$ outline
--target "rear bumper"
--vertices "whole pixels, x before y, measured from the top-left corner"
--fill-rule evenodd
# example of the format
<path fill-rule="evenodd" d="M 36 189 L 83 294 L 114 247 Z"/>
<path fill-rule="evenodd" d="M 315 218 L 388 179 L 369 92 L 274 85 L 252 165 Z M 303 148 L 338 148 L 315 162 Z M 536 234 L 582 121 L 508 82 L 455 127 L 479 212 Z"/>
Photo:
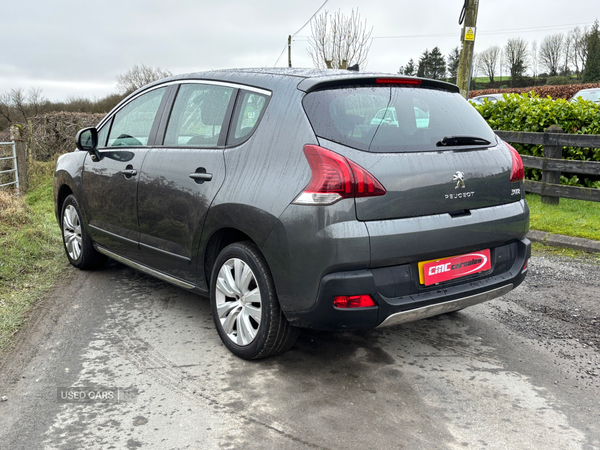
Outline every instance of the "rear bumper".
<path fill-rule="evenodd" d="M 437 315 L 459 310 L 471 306 L 499 297 L 511 291 L 514 287 L 512 283 L 499 288 L 462 298 L 445 302 L 405 311 L 394 313 L 387 317 L 378 327 L 383 327 L 397 325 L 399 324 L 423 319 Z"/>
<path fill-rule="evenodd" d="M 486 272 L 428 287 L 419 284 L 418 266 L 416 262 L 388 267 L 332 273 L 323 277 L 320 284 L 316 304 L 310 309 L 305 311 L 287 312 L 286 316 L 293 325 L 306 328 L 329 330 L 342 330 L 394 325 L 457 310 L 501 296 L 518 286 L 524 280 L 527 270 L 523 268 L 531 253 L 531 244 L 529 240 L 523 239 L 491 249 L 492 268 Z M 338 295 L 361 295 L 370 294 L 377 306 L 358 309 L 341 309 L 333 307 L 333 298 Z"/>

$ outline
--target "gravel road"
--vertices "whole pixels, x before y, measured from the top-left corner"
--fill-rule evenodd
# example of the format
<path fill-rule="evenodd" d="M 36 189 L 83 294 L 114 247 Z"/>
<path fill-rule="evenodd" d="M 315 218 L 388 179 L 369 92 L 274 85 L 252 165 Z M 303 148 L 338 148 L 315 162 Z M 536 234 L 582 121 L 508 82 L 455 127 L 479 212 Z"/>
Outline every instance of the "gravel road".
<path fill-rule="evenodd" d="M 208 301 L 113 262 L 98 272 L 73 271 L 70 282 L 53 293 L 35 313 L 11 350 L 0 359 L 0 395 L 8 399 L 0 404 L 0 449 L 265 449 L 600 449 L 600 266 L 598 258 L 577 259 L 538 254 L 530 262 L 530 273 L 524 284 L 507 296 L 466 310 L 388 329 L 338 333 L 303 331 L 296 345 L 286 355 L 257 362 L 238 360 L 223 347 L 213 326 Z M 85 401 L 73 397 L 84 391 Z"/>

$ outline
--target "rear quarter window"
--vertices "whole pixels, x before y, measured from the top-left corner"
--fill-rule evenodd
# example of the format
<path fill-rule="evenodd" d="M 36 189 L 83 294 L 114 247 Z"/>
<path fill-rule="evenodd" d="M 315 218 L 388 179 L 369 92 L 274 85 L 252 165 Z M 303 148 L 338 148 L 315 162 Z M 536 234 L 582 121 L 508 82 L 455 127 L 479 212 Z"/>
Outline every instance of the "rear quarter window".
<path fill-rule="evenodd" d="M 461 135 L 480 137 L 494 144 L 496 140 L 493 132 L 478 112 L 457 93 L 421 88 L 395 87 L 352 87 L 311 92 L 304 97 L 303 105 L 317 136 L 363 151 L 380 152 L 440 151 L 436 143 L 444 137 Z"/>
<path fill-rule="evenodd" d="M 269 100 L 269 96 L 255 92 L 241 91 L 238 97 L 236 108 L 233 115 L 233 123 L 230 130 L 227 142 L 228 146 L 233 146 L 241 144 L 249 138 L 255 130 L 261 119 Z"/>

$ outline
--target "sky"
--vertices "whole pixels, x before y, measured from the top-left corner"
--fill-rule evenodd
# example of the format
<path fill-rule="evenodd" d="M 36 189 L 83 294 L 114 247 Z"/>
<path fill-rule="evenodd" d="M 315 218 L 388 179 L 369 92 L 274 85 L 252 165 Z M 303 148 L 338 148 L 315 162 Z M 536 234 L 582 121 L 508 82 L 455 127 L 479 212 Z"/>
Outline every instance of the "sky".
<path fill-rule="evenodd" d="M 297 67 L 314 67 L 307 50 L 310 25 L 300 29 L 323 4 L 325 0 L 169 0 L 106 0 L 100 1 L 62 0 L 19 0 L 17 10 L 14 1 L 0 0 L 2 43 L 0 50 L 0 94 L 15 88 L 25 89 L 40 88 L 44 97 L 56 102 L 80 97 L 95 99 L 117 92 L 116 77 L 138 64 L 166 69 L 175 74 L 236 67 L 273 67 L 287 44 L 288 35 L 295 35 L 292 42 L 292 66 Z M 445 56 L 460 43 L 461 26 L 457 23 L 464 0 L 328 0 L 321 11 L 349 13 L 356 8 L 372 30 L 373 39 L 365 70 L 394 73 L 412 57 L 416 62 L 423 51 L 438 46 Z M 508 39 L 520 37 L 530 43 L 555 33 L 567 33 L 575 27 L 590 26 L 600 15 L 600 2 L 596 0 L 480 0 L 475 51 L 481 51 L 492 45 L 504 46 Z M 287 50 L 276 65 L 287 67 Z"/>

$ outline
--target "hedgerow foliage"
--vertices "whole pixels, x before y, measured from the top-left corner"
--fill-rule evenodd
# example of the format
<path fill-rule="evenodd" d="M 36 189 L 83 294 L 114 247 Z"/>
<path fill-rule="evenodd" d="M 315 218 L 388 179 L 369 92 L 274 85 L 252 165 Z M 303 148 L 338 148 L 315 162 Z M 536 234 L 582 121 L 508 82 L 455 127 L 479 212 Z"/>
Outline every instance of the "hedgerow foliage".
<path fill-rule="evenodd" d="M 548 85 L 532 87 L 520 88 L 494 89 L 487 89 L 470 91 L 469 95 L 470 98 L 481 95 L 501 93 L 514 93 L 521 94 L 534 93 L 540 97 L 546 97 L 548 96 L 554 99 L 570 99 L 577 92 L 582 89 L 596 88 L 600 87 L 600 83 L 588 83 L 586 84 L 556 85 Z"/>
<path fill-rule="evenodd" d="M 80 129 L 91 126 L 95 126 L 104 116 L 104 114 L 86 113 L 56 112 L 32 118 L 28 126 L 26 131 L 32 133 L 28 138 L 30 155 L 37 161 L 47 161 L 52 159 L 56 155 L 75 150 L 75 138 L 76 134 Z"/>
<path fill-rule="evenodd" d="M 561 127 L 565 133 L 580 134 L 593 134 L 600 135 L 600 104 L 579 99 L 575 102 L 569 102 L 563 99 L 554 100 L 549 97 L 541 98 L 534 94 L 504 94 L 504 100 L 493 103 L 487 101 L 482 105 L 475 106 L 493 130 L 536 132 L 542 132 L 551 125 L 555 124 Z M 600 161 L 600 149 L 592 148 L 564 147 L 563 158 L 573 160 Z M 580 181 L 579 176 L 572 174 L 566 174 L 562 178 L 563 184 L 576 185 L 600 188 L 600 178 L 591 176 Z M 521 144 L 512 144 L 521 154 L 543 157 L 543 146 L 539 145 Z M 541 171 L 536 169 L 526 169 L 527 179 L 541 180 Z"/>

